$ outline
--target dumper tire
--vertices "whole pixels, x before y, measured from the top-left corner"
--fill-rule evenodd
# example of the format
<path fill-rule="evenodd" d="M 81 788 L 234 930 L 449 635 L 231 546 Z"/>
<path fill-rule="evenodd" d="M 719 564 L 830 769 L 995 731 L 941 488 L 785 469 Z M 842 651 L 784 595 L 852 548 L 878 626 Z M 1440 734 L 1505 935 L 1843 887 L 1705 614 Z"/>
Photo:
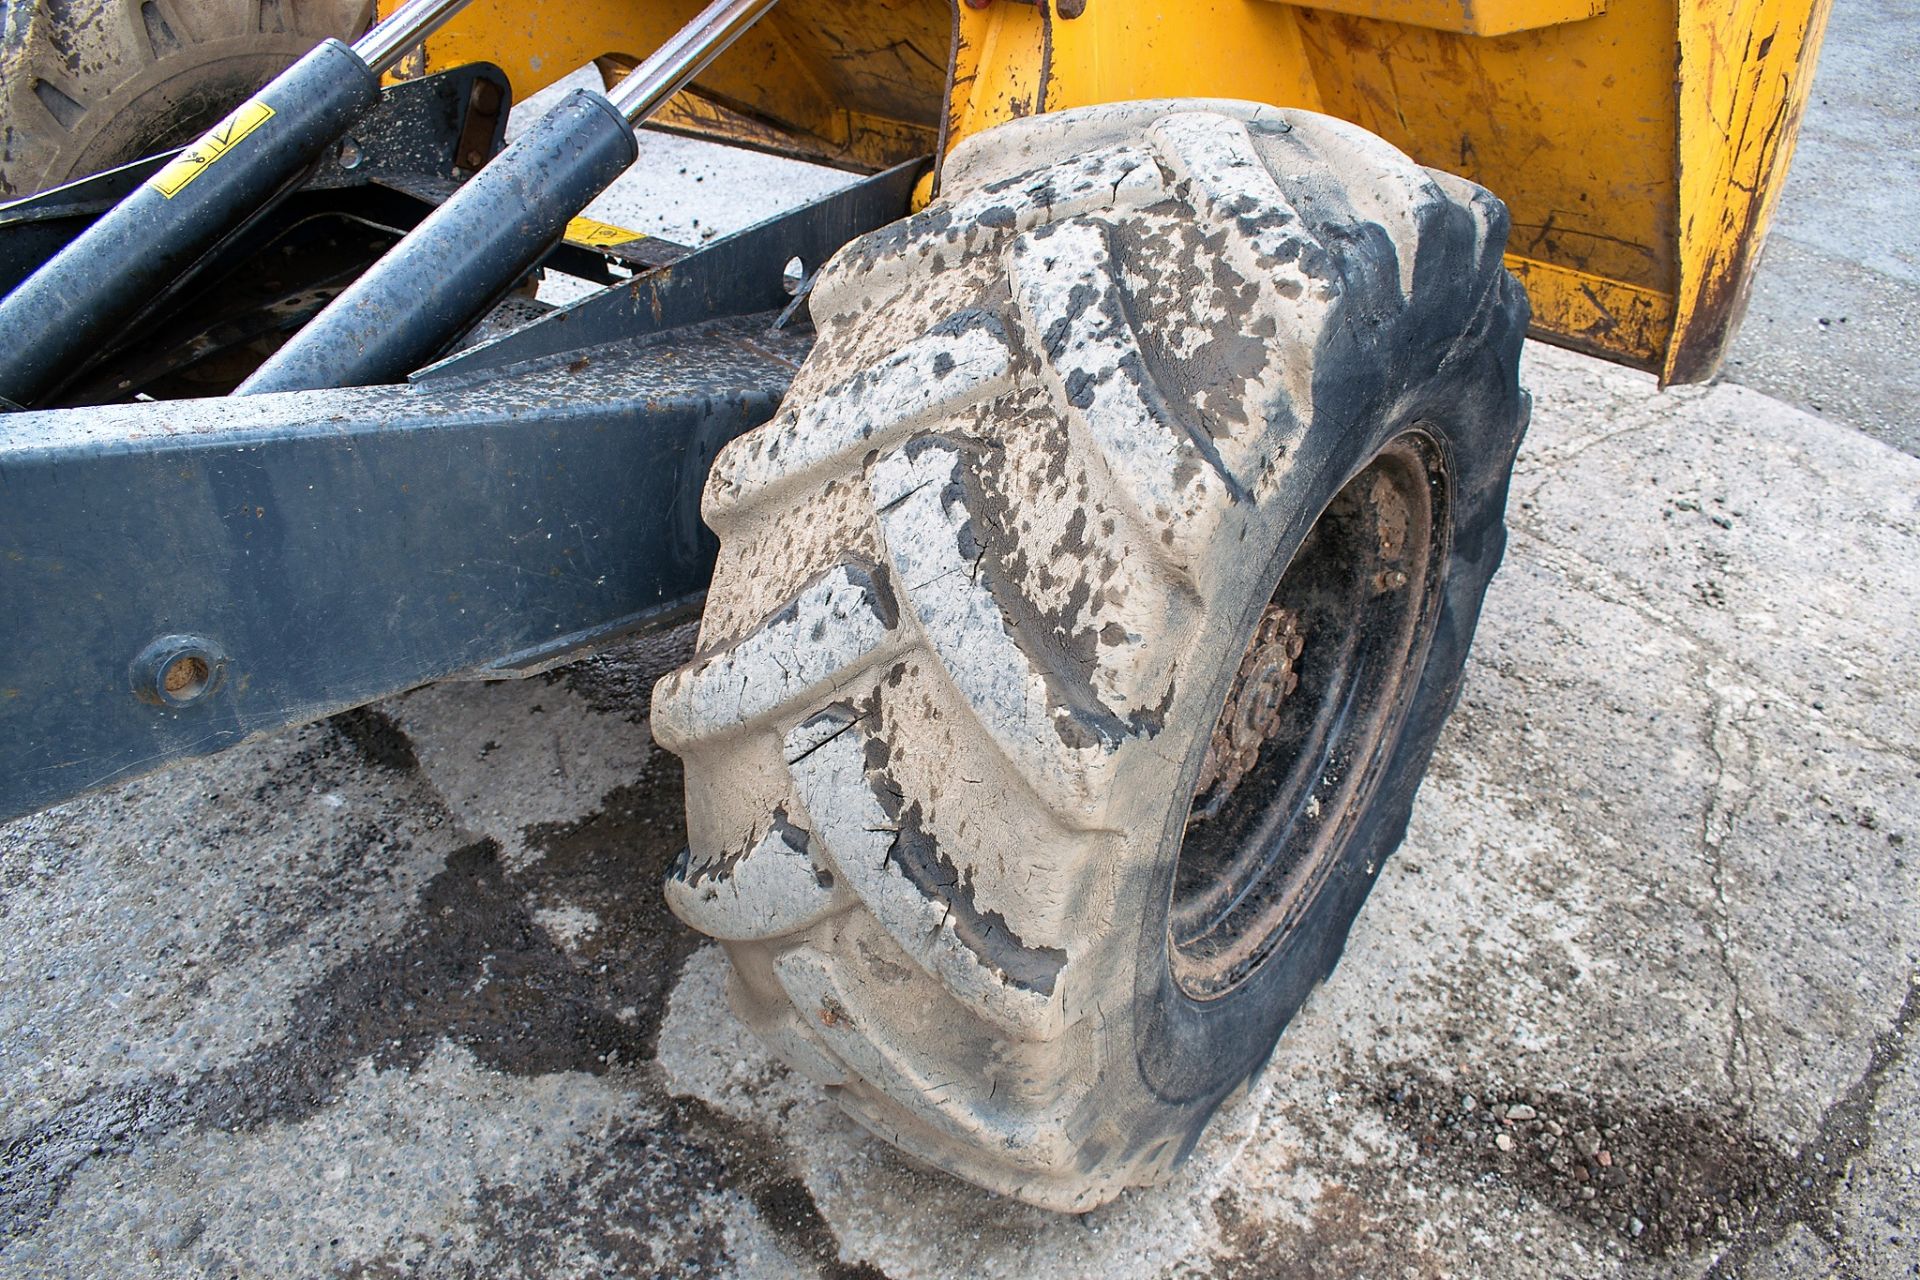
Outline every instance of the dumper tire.
<path fill-rule="evenodd" d="M 694 660 L 655 687 L 653 733 L 686 760 L 689 850 L 666 884 L 671 907 L 731 953 L 733 1007 L 790 1064 L 827 1088 L 856 1120 L 913 1155 L 993 1190 L 1061 1211 L 1083 1211 L 1178 1168 L 1218 1106 L 1263 1068 L 1282 1029 L 1332 967 L 1383 860 L 1402 838 L 1417 785 L 1456 696 L 1482 597 L 1504 547 L 1505 491 L 1529 409 L 1516 372 L 1528 307 L 1500 259 L 1508 221 L 1498 200 L 1337 119 L 1234 101 L 1173 101 L 1102 106 L 1021 120 L 963 142 L 947 159 L 942 196 L 922 212 L 853 242 L 828 263 L 810 297 L 819 338 L 776 418 L 721 451 L 704 490 L 704 515 L 722 544 Z"/>
<path fill-rule="evenodd" d="M 349 38 L 366 28 L 372 0 L 0 0 L 0 200 L 24 196 L 187 142 L 217 122 L 230 109 L 327 36 Z"/>

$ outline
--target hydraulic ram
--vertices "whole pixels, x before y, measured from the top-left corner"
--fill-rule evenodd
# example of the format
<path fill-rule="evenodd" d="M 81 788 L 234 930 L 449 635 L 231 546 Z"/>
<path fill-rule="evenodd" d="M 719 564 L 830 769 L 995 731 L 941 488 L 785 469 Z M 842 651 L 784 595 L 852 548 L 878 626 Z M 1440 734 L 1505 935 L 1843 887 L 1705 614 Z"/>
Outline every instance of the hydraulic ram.
<path fill-rule="evenodd" d="M 566 224 L 638 158 L 633 126 L 651 115 L 772 7 L 776 0 L 716 0 L 606 95 L 579 89 L 522 135 L 322 311 L 235 391 L 239 395 L 396 382 L 440 354 L 535 265 L 562 236 Z"/>
<path fill-rule="evenodd" d="M 380 98 L 380 75 L 465 6 L 468 0 L 409 0 L 351 45 L 328 38 L 254 95 L 120 202 L 0 301 L 0 398 L 30 405 L 43 399 L 224 237 L 286 188 Z"/>

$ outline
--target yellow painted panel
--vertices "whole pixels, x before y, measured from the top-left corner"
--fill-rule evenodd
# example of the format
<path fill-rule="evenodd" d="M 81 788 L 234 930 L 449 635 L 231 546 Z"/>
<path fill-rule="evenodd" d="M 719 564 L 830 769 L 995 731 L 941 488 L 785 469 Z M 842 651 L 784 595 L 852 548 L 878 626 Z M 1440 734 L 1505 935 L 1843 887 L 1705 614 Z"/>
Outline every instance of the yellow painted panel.
<path fill-rule="evenodd" d="M 1076 19 L 1048 18 L 1038 6 L 1000 1 L 980 10 L 962 7 L 951 140 L 1032 112 L 1135 99 L 1194 96 L 1250 99 L 1283 106 L 1318 108 L 1319 97 L 1299 38 L 1295 10 L 1263 0 L 1197 0 L 1153 5 L 1091 0 Z"/>
<path fill-rule="evenodd" d="M 1673 321 L 1673 300 L 1669 294 L 1510 253 L 1504 261 L 1526 289 L 1533 307 L 1533 333 L 1552 342 L 1656 373 Z"/>
<path fill-rule="evenodd" d="M 1828 0 L 1088 0 L 1078 18 L 1060 17 L 1049 4 L 994 0 L 978 9 L 941 0 L 786 0 L 661 114 L 660 124 L 829 163 L 872 169 L 940 147 L 1017 116 L 1102 102 L 1161 97 L 1231 97 L 1330 112 L 1379 134 L 1424 164 L 1472 177 L 1506 200 L 1514 219 L 1509 250 L 1534 299 L 1536 332 L 1685 382 L 1709 376 L 1729 335 L 1789 158 Z M 522 95 L 591 60 L 611 74 L 654 48 L 697 11 L 702 0 L 480 0 L 431 41 L 415 73 L 478 59 L 500 63 Z M 948 41 L 958 20 L 949 93 Z"/>
<path fill-rule="evenodd" d="M 660 124 L 829 163 L 873 170 L 934 150 L 952 25 L 944 0 L 865 0 L 857 5 L 828 0 L 788 0 L 746 33 L 657 117 Z M 423 58 L 409 59 L 397 71 L 411 77 L 475 61 L 499 64 L 520 99 L 592 62 L 615 78 L 662 44 L 704 7 L 704 0 L 477 0 L 428 41 Z"/>
<path fill-rule="evenodd" d="M 395 68 L 398 76 L 409 78 L 473 62 L 492 62 L 505 72 L 517 98 L 526 97 L 604 55 L 638 48 L 642 55 L 654 46 L 633 43 L 649 34 L 644 28 L 651 27 L 662 37 L 698 11 L 698 3 L 639 4 L 632 0 L 475 0 L 425 43 L 424 57 L 410 57 Z M 397 7 L 399 0 L 378 0 L 377 10 L 383 14 Z M 642 16 L 651 13 L 656 20 L 648 24 Z"/>
<path fill-rule="evenodd" d="M 1604 18 L 1488 39 L 1303 10 L 1301 25 L 1327 110 L 1376 132 L 1423 163 L 1471 177 L 1507 201 L 1513 220 L 1510 248 L 1519 255 L 1645 288 L 1671 290 L 1673 277 L 1674 67 L 1671 0 L 1614 0 Z"/>
<path fill-rule="evenodd" d="M 1466 34 L 1490 36 L 1584 20 L 1605 12 L 1608 0 L 1295 0 L 1305 7 Z"/>
<path fill-rule="evenodd" d="M 1753 271 L 1782 188 L 1809 89 L 1830 0 L 1681 0 L 1679 23 L 1679 267 L 1675 334 L 1662 369 L 1663 383 L 1704 381 L 1717 369 L 1744 309 Z"/>
<path fill-rule="evenodd" d="M 1490 38 L 1259 0 L 1194 0 L 1177 10 L 1090 1 L 1082 18 L 1048 22 L 1034 7 L 1001 3 L 962 12 L 960 63 L 949 139 L 1034 111 L 1139 97 L 1219 95 L 1324 110 L 1363 125 L 1429 165 L 1470 176 L 1503 197 L 1513 214 L 1512 250 L 1517 258 L 1558 269 L 1531 273 L 1540 330 L 1641 367 L 1658 368 L 1670 336 L 1676 264 L 1675 40 L 1672 0 L 1614 0 L 1599 18 L 1587 6 L 1561 11 L 1582 20 Z M 1355 0 L 1398 15 L 1429 0 Z M 1535 17 L 1557 11 L 1546 2 L 1534 7 Z"/>

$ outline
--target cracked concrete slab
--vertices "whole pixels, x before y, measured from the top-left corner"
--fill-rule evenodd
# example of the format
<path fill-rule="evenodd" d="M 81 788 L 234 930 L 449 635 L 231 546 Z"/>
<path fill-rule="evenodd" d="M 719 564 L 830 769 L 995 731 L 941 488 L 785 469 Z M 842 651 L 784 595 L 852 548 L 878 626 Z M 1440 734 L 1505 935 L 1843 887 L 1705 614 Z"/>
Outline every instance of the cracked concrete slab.
<path fill-rule="evenodd" d="M 1383 1275 L 1902 1276 L 1915 1266 L 1920 1107 L 1911 1043 L 1920 961 L 1920 711 L 1908 685 L 1920 540 L 1920 462 L 1738 386 L 1659 395 L 1647 379 L 1544 347 L 1526 357 L 1537 410 L 1515 482 L 1509 560 L 1494 586 L 1463 694 L 1413 818 L 1332 979 L 1309 1001 L 1256 1090 L 1228 1109 L 1179 1178 L 1081 1218 L 1054 1218 L 915 1168 L 770 1059 L 725 1011 L 722 959 L 665 913 L 658 880 L 681 843 L 678 764 L 649 740 L 643 690 L 685 650 L 685 634 L 518 683 L 441 685 L 0 828 L 0 1216 L 8 1274 L 938 1276 Z"/>
<path fill-rule="evenodd" d="M 689 645 L 684 631 L 519 683 L 442 685 L 0 827 L 0 1271 L 13 1276 L 929 1276 L 1913 1277 L 1920 1258 L 1920 1077 L 1913 1045 L 1920 961 L 1920 702 L 1912 692 L 1920 461 L 1739 385 L 1658 394 L 1648 379 L 1548 348 L 1527 355 L 1537 414 L 1515 481 L 1510 551 L 1405 847 L 1391 860 L 1338 969 L 1288 1033 L 1263 1081 L 1226 1110 L 1175 1181 L 1071 1220 L 1000 1200 L 910 1164 L 769 1058 L 725 1010 L 723 960 L 664 911 L 659 879 L 682 844 L 679 764 L 650 742 L 646 691 Z M 1849 81 L 1837 114 L 1815 103 L 1800 165 L 1819 180 L 1785 206 L 1755 311 L 1797 348 L 1750 321 L 1732 378 L 1825 409 L 1909 449 L 1897 359 L 1850 367 L 1857 334 L 1807 333 L 1810 281 L 1845 292 L 1848 262 L 1887 278 L 1872 351 L 1902 351 L 1910 243 L 1897 219 L 1835 219 L 1823 203 L 1898 200 L 1897 183 L 1855 181 L 1856 124 L 1907 91 L 1883 77 Z M 690 242 L 843 179 L 775 161 L 751 172 L 684 141 L 646 135 L 648 189 L 622 184 L 593 213 Z M 1906 36 L 1887 0 L 1842 3 L 1893 33 L 1829 46 L 1876 67 Z"/>

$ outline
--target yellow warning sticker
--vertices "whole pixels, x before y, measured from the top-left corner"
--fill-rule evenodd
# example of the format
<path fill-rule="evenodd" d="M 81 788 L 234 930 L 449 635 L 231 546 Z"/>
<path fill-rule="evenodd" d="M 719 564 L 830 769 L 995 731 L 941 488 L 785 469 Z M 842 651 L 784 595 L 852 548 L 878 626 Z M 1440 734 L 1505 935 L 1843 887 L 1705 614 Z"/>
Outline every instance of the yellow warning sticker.
<path fill-rule="evenodd" d="M 585 247 L 602 248 L 615 246 L 646 238 L 645 234 L 585 217 L 574 217 L 567 225 L 564 238 L 568 242 Z"/>
<path fill-rule="evenodd" d="M 148 184 L 169 200 L 207 168 L 275 114 L 265 102 L 255 99 L 243 103 L 198 141 L 189 146 L 150 179 Z"/>

